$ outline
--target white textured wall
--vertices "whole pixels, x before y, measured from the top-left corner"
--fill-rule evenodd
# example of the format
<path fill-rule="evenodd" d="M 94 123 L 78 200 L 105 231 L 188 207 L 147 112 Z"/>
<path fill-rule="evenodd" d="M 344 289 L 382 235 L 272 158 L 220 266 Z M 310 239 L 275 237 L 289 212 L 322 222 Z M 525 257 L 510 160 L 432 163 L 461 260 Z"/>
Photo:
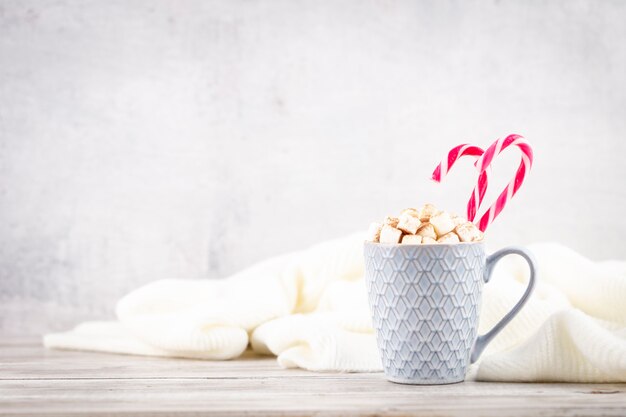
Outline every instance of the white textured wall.
<path fill-rule="evenodd" d="M 624 241 L 626 234 L 626 137 L 626 2 L 616 1 L 268 1 L 0 1 L 0 332 L 21 332 L 66 328 L 81 319 L 111 316 L 114 300 L 136 286 L 163 277 L 221 277 L 264 257 L 356 230 L 389 212 L 429 200 L 461 212 L 474 179 L 468 162 L 439 187 L 428 181 L 435 164 L 451 146 L 467 140 L 484 145 L 509 132 L 523 133 L 536 147 L 536 163 L 530 179 L 488 234 L 491 246 L 557 239 L 597 259 L 626 256 Z M 500 187 L 513 172 L 519 156 L 511 150 L 495 166 Z"/>

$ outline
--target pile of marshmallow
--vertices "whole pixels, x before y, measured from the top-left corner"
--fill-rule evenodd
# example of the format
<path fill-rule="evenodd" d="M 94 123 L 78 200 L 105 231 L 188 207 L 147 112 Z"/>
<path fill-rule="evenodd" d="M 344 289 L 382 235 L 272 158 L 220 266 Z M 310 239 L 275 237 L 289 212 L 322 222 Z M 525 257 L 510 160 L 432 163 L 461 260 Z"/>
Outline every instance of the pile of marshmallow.
<path fill-rule="evenodd" d="M 412 208 L 403 210 L 399 217 L 386 217 L 383 223 L 372 223 L 369 228 L 367 240 L 373 242 L 397 244 L 421 244 L 475 242 L 483 240 L 483 234 L 474 224 L 463 217 L 439 210 L 431 204 L 426 204 L 419 210 Z"/>

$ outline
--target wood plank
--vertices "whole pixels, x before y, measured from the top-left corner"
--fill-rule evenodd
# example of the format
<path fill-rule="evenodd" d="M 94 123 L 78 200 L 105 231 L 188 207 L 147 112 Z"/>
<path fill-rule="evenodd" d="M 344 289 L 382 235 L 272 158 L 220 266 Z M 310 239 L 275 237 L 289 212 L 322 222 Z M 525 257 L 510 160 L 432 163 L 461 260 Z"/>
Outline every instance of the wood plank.
<path fill-rule="evenodd" d="M 107 379 L 124 378 L 211 378 L 232 378 L 242 376 L 249 377 L 253 374 L 268 376 L 323 378 L 330 374 L 314 373 L 299 369 L 286 370 L 279 367 L 275 357 L 263 356 L 248 352 L 236 360 L 228 361 L 213 361 L 121 355 L 91 352 L 52 350 L 29 346 L 24 347 L 10 346 L 0 348 L 0 379 L 35 379 L 102 378 L 105 374 Z"/>
<path fill-rule="evenodd" d="M 0 334 L 0 347 L 11 346 L 42 346 L 42 336 L 36 335 L 18 335 Z"/>
<path fill-rule="evenodd" d="M 130 413 L 142 415 L 166 415 L 185 416 L 207 411 L 218 414 L 287 415 L 299 415 L 311 413 L 318 415 L 357 415 L 361 414 L 394 415 L 411 415 L 488 416 L 585 415 L 623 416 L 626 403 L 626 387 L 622 385 L 609 385 L 602 388 L 604 394 L 599 394 L 597 385 L 555 384 L 500 384 L 471 382 L 451 385 L 418 387 L 393 384 L 386 381 L 381 376 L 354 382 L 348 377 L 331 381 L 298 378 L 289 380 L 275 378 L 133 380 L 72 380 L 44 381 L 0 381 L 0 412 L 18 415 L 62 415 L 74 411 L 79 406 L 82 413 L 93 415 L 103 415 L 115 413 Z"/>
<path fill-rule="evenodd" d="M 316 373 L 299 370 L 283 370 L 278 367 L 275 358 L 261 357 L 248 353 L 242 359 L 233 361 L 207 361 L 128 356 L 88 352 L 45 350 L 37 339 L 4 341 L 0 348 L 0 416 L 118 416 L 122 415 L 143 416 L 255 415 L 266 416 L 499 416 L 503 417 L 552 416 L 626 416 L 626 384 L 513 384 L 469 382 L 442 386 L 407 386 L 387 382 L 381 373 Z"/>

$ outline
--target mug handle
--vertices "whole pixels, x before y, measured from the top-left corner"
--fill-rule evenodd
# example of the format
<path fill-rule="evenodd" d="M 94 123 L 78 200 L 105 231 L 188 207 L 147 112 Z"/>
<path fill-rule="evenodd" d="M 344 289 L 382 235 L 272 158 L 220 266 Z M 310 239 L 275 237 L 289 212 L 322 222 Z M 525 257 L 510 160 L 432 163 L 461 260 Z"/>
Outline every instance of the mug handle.
<path fill-rule="evenodd" d="M 528 285 L 523 295 L 513 308 L 489 331 L 483 335 L 479 335 L 476 340 L 473 347 L 470 359 L 470 363 L 474 363 L 479 357 L 487 346 L 492 340 L 519 312 L 528 300 L 535 286 L 535 281 L 537 269 L 537 265 L 532 253 L 524 248 L 516 246 L 511 246 L 500 250 L 487 257 L 483 279 L 485 283 L 489 282 L 495 266 L 499 260 L 508 255 L 514 254 L 519 255 L 527 261 L 530 269 L 530 275 Z"/>

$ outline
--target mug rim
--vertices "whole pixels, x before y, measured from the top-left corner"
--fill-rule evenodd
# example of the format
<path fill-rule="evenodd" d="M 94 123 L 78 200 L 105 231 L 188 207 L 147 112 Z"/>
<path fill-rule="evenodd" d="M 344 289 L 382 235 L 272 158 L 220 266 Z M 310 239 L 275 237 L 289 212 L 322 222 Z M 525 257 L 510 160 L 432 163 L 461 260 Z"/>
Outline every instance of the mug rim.
<path fill-rule="evenodd" d="M 408 244 L 396 243 L 386 243 L 374 242 L 365 240 L 363 244 L 372 246 L 376 245 L 386 247 L 446 247 L 464 245 L 485 245 L 485 240 L 474 242 L 469 242 L 447 243 L 428 243 L 424 244 L 420 243 L 412 243 Z"/>

